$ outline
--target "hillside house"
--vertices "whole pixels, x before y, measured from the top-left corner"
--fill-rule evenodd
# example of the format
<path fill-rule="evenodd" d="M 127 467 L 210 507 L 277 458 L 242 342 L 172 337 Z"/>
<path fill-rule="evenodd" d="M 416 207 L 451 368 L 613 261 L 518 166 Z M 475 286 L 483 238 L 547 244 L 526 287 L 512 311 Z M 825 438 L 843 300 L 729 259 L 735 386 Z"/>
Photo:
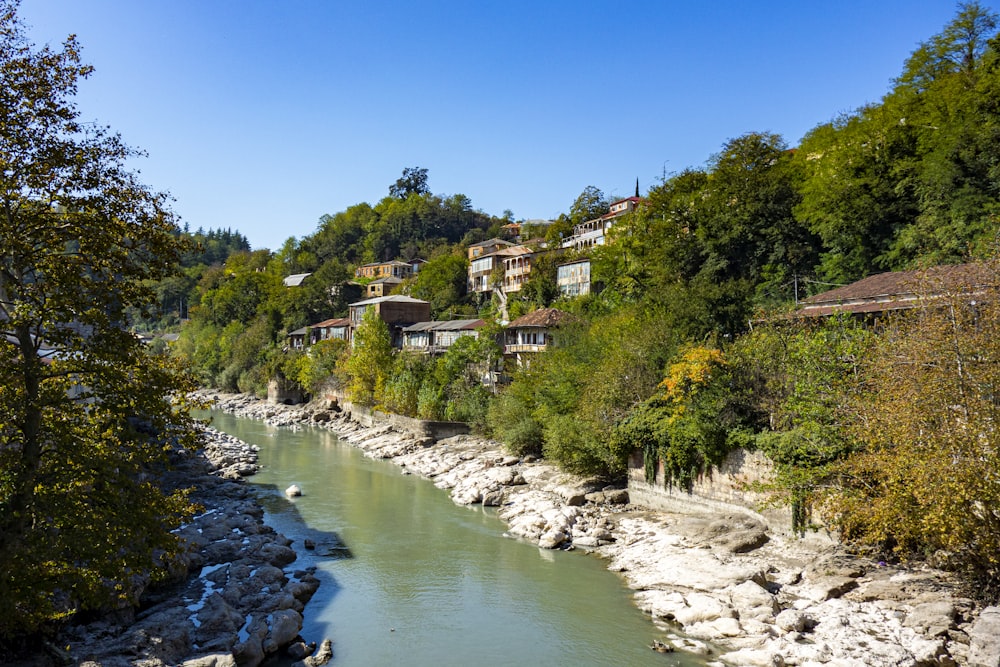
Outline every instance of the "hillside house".
<path fill-rule="evenodd" d="M 437 354 L 445 352 L 455 341 L 464 336 L 478 337 L 478 330 L 486 325 L 482 319 L 467 319 L 461 320 L 418 322 L 402 329 L 402 350 L 420 352 L 428 354 Z"/>
<path fill-rule="evenodd" d="M 565 297 L 574 297 L 589 294 L 591 290 L 591 263 L 589 259 L 579 260 L 557 266 L 557 285 L 561 295 Z"/>
<path fill-rule="evenodd" d="M 425 301 L 402 295 L 390 295 L 363 300 L 349 305 L 351 326 L 354 330 L 359 326 L 366 311 L 370 309 L 374 309 L 379 318 L 383 320 L 389 327 L 395 347 L 402 347 L 402 329 L 417 322 L 430 321 L 430 303 Z"/>
<path fill-rule="evenodd" d="M 468 293 L 487 293 L 492 291 L 493 287 L 491 280 L 495 270 L 504 271 L 504 259 L 512 258 L 531 253 L 528 248 L 521 246 L 509 246 L 491 253 L 481 255 L 470 261 L 468 272 Z"/>
<path fill-rule="evenodd" d="M 519 292 L 522 286 L 528 279 L 530 275 L 534 253 L 529 252 L 503 258 L 503 281 L 502 288 L 505 293 Z"/>
<path fill-rule="evenodd" d="M 397 260 L 392 261 L 371 263 L 360 266 L 355 269 L 355 277 L 376 279 L 386 277 L 393 277 L 401 279 L 405 279 L 414 273 L 414 264 Z"/>
<path fill-rule="evenodd" d="M 366 292 L 367 298 L 373 298 L 387 296 L 396 291 L 403 282 L 403 280 L 394 276 L 386 276 L 372 281 L 367 285 Z"/>
<path fill-rule="evenodd" d="M 514 246 L 515 244 L 505 240 L 497 238 L 493 238 L 486 241 L 481 242 L 468 246 L 467 251 L 467 259 L 471 262 L 475 259 L 484 255 L 488 255 L 502 249 Z"/>
<path fill-rule="evenodd" d="M 566 312 L 553 308 L 546 308 L 534 311 L 516 319 L 510 323 L 504 333 L 504 356 L 515 360 L 518 365 L 526 364 L 530 355 L 544 351 L 552 342 L 552 335 L 553 331 L 570 320 L 573 316 Z"/>
<path fill-rule="evenodd" d="M 641 204 L 642 200 L 638 195 L 613 202 L 609 208 L 609 212 L 598 218 L 585 221 L 574 226 L 573 233 L 563 241 L 562 247 L 567 249 L 584 250 L 605 244 L 607 232 L 613 225 L 616 218 L 627 214 L 635 210 Z"/>
<path fill-rule="evenodd" d="M 882 313 L 914 308 L 945 296 L 960 294 L 968 297 L 972 303 L 987 291 L 1000 285 L 1000 276 L 995 267 L 984 263 L 934 266 L 927 269 L 884 273 L 871 276 L 861 280 L 808 298 L 800 302 L 793 317 L 825 317 L 838 313 L 848 313 L 858 317 L 876 317 Z"/>
<path fill-rule="evenodd" d="M 309 343 L 314 344 L 323 340 L 337 339 L 350 341 L 351 337 L 351 322 L 349 318 L 333 318 L 310 326 Z"/>
<path fill-rule="evenodd" d="M 309 327 L 302 327 L 287 334 L 288 348 L 295 350 L 300 350 L 305 348 L 309 334 Z"/>

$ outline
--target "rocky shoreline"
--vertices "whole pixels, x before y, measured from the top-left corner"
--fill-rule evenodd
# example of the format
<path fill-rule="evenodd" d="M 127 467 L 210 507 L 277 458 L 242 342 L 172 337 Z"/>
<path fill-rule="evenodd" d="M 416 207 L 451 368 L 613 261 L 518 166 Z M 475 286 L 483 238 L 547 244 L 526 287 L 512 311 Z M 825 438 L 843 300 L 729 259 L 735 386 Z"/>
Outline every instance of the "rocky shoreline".
<path fill-rule="evenodd" d="M 205 393 L 218 409 L 278 426 L 313 425 L 329 429 L 373 458 L 387 459 L 449 491 L 455 503 L 497 506 L 511 536 L 537 543 L 542 548 L 584 548 L 605 557 L 609 568 L 622 574 L 635 593 L 636 602 L 656 623 L 652 648 L 663 651 L 682 650 L 707 655 L 711 664 L 761 666 L 803 665 L 913 666 L 948 665 L 1000 666 L 1000 608 L 978 608 L 946 573 L 926 568 L 907 569 L 852 556 L 835 546 L 771 535 L 764 525 L 741 513 L 671 514 L 629 505 L 627 491 L 568 474 L 547 463 L 509 456 L 498 442 L 474 436 L 458 436 L 435 441 L 378 422 L 366 427 L 328 402 L 291 406 L 269 404 L 247 396 Z"/>
<path fill-rule="evenodd" d="M 332 659 L 332 643 L 325 639 L 319 648 L 300 639 L 303 609 L 320 584 L 311 569 L 294 569 L 295 553 L 289 540 L 263 523 L 264 514 L 251 488 L 241 479 L 257 472 L 257 448 L 225 434 L 206 428 L 204 450 L 195 455 L 182 451 L 174 452 L 174 468 L 168 475 L 167 484 L 193 488 L 192 499 L 206 509 L 175 531 L 190 548 L 173 570 L 173 583 L 145 590 L 138 610 L 127 609 L 86 624 L 67 628 L 49 648 L 56 660 L 39 658 L 34 664 L 73 664 L 85 667 L 169 666 L 198 667 L 256 666 L 279 653 L 294 660 L 299 667 L 318 667 Z"/>

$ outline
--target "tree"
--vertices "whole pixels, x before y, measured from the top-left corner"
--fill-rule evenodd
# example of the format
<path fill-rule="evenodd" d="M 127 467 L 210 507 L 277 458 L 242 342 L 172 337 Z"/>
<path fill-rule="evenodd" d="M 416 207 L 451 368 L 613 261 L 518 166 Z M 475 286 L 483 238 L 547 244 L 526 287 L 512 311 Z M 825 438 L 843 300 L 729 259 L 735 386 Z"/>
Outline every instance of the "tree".
<path fill-rule="evenodd" d="M 193 446 L 196 438 L 184 405 L 172 406 L 170 395 L 193 388 L 165 357 L 149 355 L 137 338 L 124 328 L 127 308 L 147 309 L 154 304 L 153 281 L 163 278 L 181 257 L 175 229 L 164 195 L 150 191 L 125 164 L 137 153 L 106 127 L 81 123 L 73 98 L 79 81 L 92 71 L 80 61 L 78 42 L 70 36 L 58 50 L 31 45 L 17 16 L 17 0 L 0 1 L 0 118 L 0 352 L 0 642 L 80 610 L 135 602 L 137 583 L 144 575 L 163 576 L 162 567 L 181 546 L 169 530 L 193 510 L 182 492 L 164 492 L 155 481 L 174 441 Z"/>
<path fill-rule="evenodd" d="M 373 307 L 369 307 L 364 313 L 361 321 L 354 334 L 353 348 L 344 366 L 345 370 L 349 377 L 348 393 L 352 402 L 362 405 L 374 405 L 380 398 L 393 363 L 391 335 L 387 325 L 378 315 Z"/>
<path fill-rule="evenodd" d="M 598 188 L 594 186 L 587 186 L 575 200 L 570 209 L 569 216 L 573 224 L 578 224 L 585 221 L 597 218 L 607 213 L 610 203 L 603 192 Z"/>
<path fill-rule="evenodd" d="M 430 192 L 427 184 L 428 176 L 428 170 L 425 168 L 415 167 L 403 169 L 402 175 L 389 189 L 390 196 L 396 198 L 405 199 L 412 194 L 426 194 Z"/>
<path fill-rule="evenodd" d="M 852 413 L 846 421 L 859 447 L 839 468 L 840 484 L 827 495 L 826 514 L 844 536 L 904 556 L 934 556 L 937 563 L 969 574 L 981 595 L 995 598 L 1000 584 L 1000 441 L 996 426 L 1000 413 L 996 390 L 1000 380 L 1000 310 L 995 289 L 979 292 L 979 284 L 997 285 L 996 266 L 984 266 L 976 280 L 959 288 L 943 286 L 927 275 L 916 283 L 916 293 L 933 295 L 910 313 L 885 319 L 883 333 L 863 363 L 859 398 L 848 403 Z M 970 299 L 972 287 L 979 293 Z"/>
<path fill-rule="evenodd" d="M 433 316 L 440 318 L 466 301 L 468 270 L 468 261 L 464 253 L 458 250 L 431 259 L 422 266 L 414 281 L 411 293 L 413 297 L 430 301 Z"/>

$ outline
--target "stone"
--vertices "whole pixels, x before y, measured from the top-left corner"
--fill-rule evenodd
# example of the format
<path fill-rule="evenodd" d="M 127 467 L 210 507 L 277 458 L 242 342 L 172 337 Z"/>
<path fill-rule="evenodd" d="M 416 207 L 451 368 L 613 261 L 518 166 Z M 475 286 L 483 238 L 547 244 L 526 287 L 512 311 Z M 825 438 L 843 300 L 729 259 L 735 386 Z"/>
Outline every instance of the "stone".
<path fill-rule="evenodd" d="M 956 610 L 954 604 L 947 600 L 929 602 L 916 605 L 903 621 L 903 626 L 912 628 L 925 635 L 933 637 L 947 635 L 948 631 L 955 627 Z"/>
<path fill-rule="evenodd" d="M 1000 607 L 993 606 L 984 608 L 968 633 L 970 640 L 968 659 L 968 666 L 973 667 L 1000 667 Z"/>
<path fill-rule="evenodd" d="M 328 639 L 324 639 L 320 646 L 319 650 L 315 654 L 300 661 L 293 663 L 291 667 L 321 667 L 329 662 L 333 657 L 332 642 Z"/>
<path fill-rule="evenodd" d="M 298 661 L 308 657 L 314 653 L 316 649 L 315 643 L 307 644 L 303 641 L 298 641 L 292 643 L 286 647 L 285 654 L 292 660 Z"/>
<path fill-rule="evenodd" d="M 275 653 L 283 647 L 295 640 L 302 628 L 303 619 L 300 613 L 292 609 L 283 609 L 272 613 L 269 625 L 269 633 L 263 643 L 263 647 L 266 654 Z"/>
<path fill-rule="evenodd" d="M 302 495 L 302 491 L 300 487 L 296 484 L 292 484 L 284 490 L 287 497 L 298 497 Z"/>
<path fill-rule="evenodd" d="M 568 537 L 564 532 L 556 530 L 544 533 L 539 539 L 538 543 L 539 547 L 547 549 L 553 549 L 557 548 L 567 541 Z"/>
<path fill-rule="evenodd" d="M 250 636 L 247 640 L 236 645 L 233 649 L 232 653 L 238 665 L 245 667 L 249 666 L 254 667 L 261 664 L 265 658 L 265 654 L 260 637 L 254 636 Z"/>
<path fill-rule="evenodd" d="M 182 667 L 236 667 L 237 661 L 232 653 L 216 653 L 187 660 L 182 663 Z"/>
<path fill-rule="evenodd" d="M 857 579 L 850 577 L 833 575 L 819 578 L 809 583 L 802 592 L 803 596 L 817 602 L 839 598 L 848 592 L 858 587 Z"/>
<path fill-rule="evenodd" d="M 730 598 L 732 606 L 737 610 L 741 618 L 753 618 L 770 617 L 777 613 L 780 609 L 775 597 L 758 584 L 752 581 L 747 581 L 730 589 Z"/>
<path fill-rule="evenodd" d="M 295 552 L 287 546 L 279 544 L 269 543 L 262 546 L 260 552 L 262 557 L 268 562 L 277 567 L 283 567 L 293 562 L 296 558 Z"/>
<path fill-rule="evenodd" d="M 816 621 L 808 614 L 803 612 L 792 609 L 787 609 L 780 612 L 775 618 L 775 625 L 784 632 L 806 632 L 816 625 Z"/>
<path fill-rule="evenodd" d="M 625 489 L 613 489 L 603 491 L 606 502 L 610 504 L 629 504 L 629 492 Z"/>

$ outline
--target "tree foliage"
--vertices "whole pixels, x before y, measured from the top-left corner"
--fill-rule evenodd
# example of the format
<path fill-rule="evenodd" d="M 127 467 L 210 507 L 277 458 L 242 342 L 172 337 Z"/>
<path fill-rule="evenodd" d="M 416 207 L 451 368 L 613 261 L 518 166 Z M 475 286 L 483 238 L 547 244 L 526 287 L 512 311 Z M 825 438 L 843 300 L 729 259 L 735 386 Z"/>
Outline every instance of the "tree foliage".
<path fill-rule="evenodd" d="M 192 510 L 183 493 L 163 491 L 156 478 L 175 442 L 193 445 L 195 437 L 184 408 L 171 405 L 171 396 L 192 387 L 167 358 L 148 354 L 138 339 L 124 328 L 128 308 L 147 309 L 155 302 L 151 284 L 177 265 L 181 251 L 164 196 L 147 189 L 125 165 L 136 153 L 106 127 L 81 123 L 73 100 L 78 82 L 92 71 L 81 62 L 78 43 L 70 36 L 59 49 L 33 47 L 16 16 L 17 2 L 0 2 L 0 67 L 4 84 L 0 94 L 0 163 L 0 528 L 0 639 L 10 638 L 80 610 L 133 603 L 142 576 L 163 576 L 163 566 L 180 547 L 169 529 Z"/>
<path fill-rule="evenodd" d="M 971 300 L 966 291 L 954 290 L 942 297 L 927 300 L 922 308 L 890 319 L 862 368 L 862 390 L 850 405 L 849 434 L 859 445 L 835 470 L 839 483 L 826 494 L 825 515 L 845 536 L 905 556 L 937 556 L 938 563 L 968 572 L 980 583 L 994 587 L 988 593 L 995 594 L 1000 572 L 1000 451 L 996 426 L 1000 411 L 995 388 L 1000 384 L 1000 304 L 994 289 Z M 924 283 L 925 294 L 940 293 L 941 287 Z"/>

